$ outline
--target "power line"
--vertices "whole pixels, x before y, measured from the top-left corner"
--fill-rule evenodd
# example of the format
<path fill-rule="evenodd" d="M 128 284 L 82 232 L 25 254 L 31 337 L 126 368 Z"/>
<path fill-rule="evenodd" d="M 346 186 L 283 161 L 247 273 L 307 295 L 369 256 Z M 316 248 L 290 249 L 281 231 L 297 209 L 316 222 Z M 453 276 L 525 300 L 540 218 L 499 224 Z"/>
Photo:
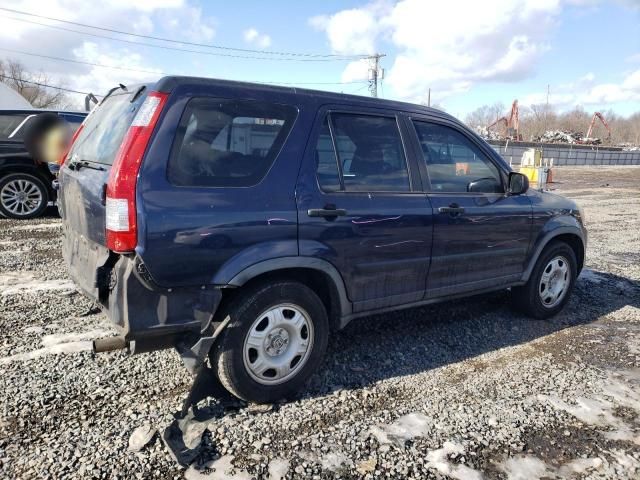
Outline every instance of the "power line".
<path fill-rule="evenodd" d="M 148 73 L 158 75 L 169 75 L 165 72 L 148 70 L 131 68 L 107 65 L 65 58 L 35 53 L 9 49 L 4 48 L 0 48 L 0 51 L 4 51 L 12 53 L 43 58 L 59 61 L 78 64 L 112 69 L 142 73 Z"/>
<path fill-rule="evenodd" d="M 16 50 L 8 49 L 0 47 L 0 51 L 10 52 L 16 54 L 31 56 L 65 62 L 90 66 L 142 73 L 146 73 L 164 76 L 173 74 L 161 71 L 148 70 L 125 67 L 116 66 L 65 58 L 54 56 Z M 285 82 L 263 81 L 254 81 L 253 83 L 271 84 L 278 85 L 337 85 L 361 83 L 364 81 L 334 82 Z"/>
<path fill-rule="evenodd" d="M 55 89 L 67 92 L 80 94 L 87 95 L 90 93 L 88 92 L 84 92 L 57 86 L 55 86 L 38 82 L 31 81 L 6 75 L 0 74 L 0 78 L 13 80 L 15 81 L 38 86 L 43 87 Z"/>
<path fill-rule="evenodd" d="M 130 44 L 175 51 L 231 58 L 259 60 L 272 61 L 316 62 L 347 61 L 353 60 L 348 57 L 340 58 L 291 58 L 256 56 L 228 54 L 215 52 L 186 49 L 131 40 L 123 39 L 111 36 L 77 30 L 56 25 L 52 25 L 31 20 L 2 15 L 4 17 L 16 21 L 23 22 L 63 31 L 99 38 Z M 5 10 L 1 7 L 0 10 Z"/>
<path fill-rule="evenodd" d="M 185 45 L 225 50 L 248 53 L 255 53 L 263 55 L 295 56 L 300 57 L 331 58 L 343 60 L 348 59 L 360 59 L 370 57 L 366 54 L 345 55 L 333 54 L 324 54 L 296 52 L 274 51 L 239 48 L 212 44 L 206 44 L 173 39 L 162 37 L 133 33 L 115 29 L 55 18 L 14 9 L 0 7 L 0 10 L 27 16 L 49 20 L 72 25 L 135 37 Z"/>

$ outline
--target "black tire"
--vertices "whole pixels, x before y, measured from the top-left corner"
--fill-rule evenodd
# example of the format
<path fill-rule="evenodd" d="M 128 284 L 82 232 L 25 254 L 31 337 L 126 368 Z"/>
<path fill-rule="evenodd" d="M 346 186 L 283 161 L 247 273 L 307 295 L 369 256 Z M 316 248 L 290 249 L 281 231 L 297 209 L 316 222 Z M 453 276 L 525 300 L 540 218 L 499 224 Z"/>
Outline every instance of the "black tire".
<path fill-rule="evenodd" d="M 527 283 L 522 286 L 512 288 L 511 296 L 513 308 L 535 319 L 546 319 L 555 315 L 562 309 L 569 299 L 576 282 L 577 272 L 577 263 L 575 254 L 572 248 L 567 244 L 561 241 L 552 241 L 542 252 L 535 266 Z M 550 306 L 545 304 L 539 292 L 541 289 L 541 280 L 545 269 L 553 259 L 558 258 L 566 259 L 568 264 L 567 281 L 566 286 L 562 289 L 564 295 L 558 303 Z"/>
<path fill-rule="evenodd" d="M 210 354 L 212 368 L 217 371 L 218 378 L 226 389 L 235 396 L 244 400 L 259 403 L 270 403 L 283 399 L 289 398 L 303 387 L 308 378 L 320 367 L 327 347 L 329 331 L 329 324 L 326 310 L 320 298 L 308 287 L 300 283 L 292 281 L 276 281 L 255 286 L 235 297 L 228 307 L 221 313 L 223 319 L 228 315 L 232 318 L 223 332 L 217 346 Z M 284 378 L 281 383 L 266 385 L 256 380 L 245 365 L 245 340 L 260 316 L 270 309 L 285 304 L 289 304 L 304 311 L 312 325 L 312 341 L 303 363 L 288 379 Z"/>
<path fill-rule="evenodd" d="M 6 217 L 14 219 L 29 219 L 41 216 L 47 208 L 49 200 L 49 193 L 42 179 L 35 175 L 27 173 L 12 173 L 0 178 L 0 213 Z M 17 211 L 12 211 L 10 202 L 7 198 L 5 189 L 10 183 L 14 186 L 16 181 L 24 181 L 33 186 L 40 192 L 40 200 L 38 204 L 24 213 Z"/>

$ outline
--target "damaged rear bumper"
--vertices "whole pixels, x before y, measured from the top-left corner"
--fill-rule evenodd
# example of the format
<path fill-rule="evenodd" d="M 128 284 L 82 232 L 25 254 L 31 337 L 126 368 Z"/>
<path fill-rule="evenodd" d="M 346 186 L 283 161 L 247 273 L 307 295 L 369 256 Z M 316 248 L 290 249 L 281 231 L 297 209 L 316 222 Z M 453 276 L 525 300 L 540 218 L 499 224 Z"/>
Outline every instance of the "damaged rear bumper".
<path fill-rule="evenodd" d="M 102 246 L 76 235 L 65 235 L 63 253 L 70 275 L 79 288 L 88 296 L 99 304 L 117 330 L 123 341 L 133 354 L 179 346 L 183 344 L 194 346 L 202 336 L 211 335 L 214 329 L 213 318 L 222 298 L 222 291 L 216 286 L 165 288 L 155 283 L 138 255 L 118 255 Z"/>

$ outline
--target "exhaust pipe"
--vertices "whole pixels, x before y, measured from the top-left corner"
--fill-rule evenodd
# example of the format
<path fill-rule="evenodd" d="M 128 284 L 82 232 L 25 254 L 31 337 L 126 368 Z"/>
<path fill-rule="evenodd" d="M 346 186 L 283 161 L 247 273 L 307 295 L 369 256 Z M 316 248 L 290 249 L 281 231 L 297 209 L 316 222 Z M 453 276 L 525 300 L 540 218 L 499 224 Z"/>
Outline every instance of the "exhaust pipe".
<path fill-rule="evenodd" d="M 119 336 L 113 336 L 93 340 L 92 347 L 93 353 L 99 353 L 113 351 L 128 348 L 129 344 L 123 337 Z"/>

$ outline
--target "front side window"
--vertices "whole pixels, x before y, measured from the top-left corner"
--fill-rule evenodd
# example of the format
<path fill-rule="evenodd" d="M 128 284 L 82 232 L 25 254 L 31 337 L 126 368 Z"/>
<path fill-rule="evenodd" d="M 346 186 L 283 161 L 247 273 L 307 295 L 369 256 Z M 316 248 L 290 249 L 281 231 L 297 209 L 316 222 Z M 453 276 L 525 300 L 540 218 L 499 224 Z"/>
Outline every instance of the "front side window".
<path fill-rule="evenodd" d="M 321 131 L 316 152 L 318 164 L 318 179 L 323 190 L 336 190 L 339 185 L 338 166 L 341 166 L 343 187 L 345 191 L 367 192 L 384 191 L 410 191 L 409 176 L 400 133 L 395 118 L 377 116 L 340 113 L 333 113 L 327 118 L 331 123 L 334 137 L 331 143 L 327 119 Z M 335 142 L 337 153 L 333 147 Z"/>
<path fill-rule="evenodd" d="M 296 111 L 294 107 L 254 101 L 244 101 L 228 99 L 195 98 L 189 102 L 182 117 L 169 163 L 168 172 L 169 180 L 176 185 L 185 186 L 203 186 L 216 187 L 251 186 L 260 182 L 271 166 L 280 150 L 295 119 Z"/>
<path fill-rule="evenodd" d="M 504 193 L 500 173 L 497 167 L 481 150 L 462 134 L 453 128 L 437 124 L 419 121 L 414 122 L 433 192 L 454 192 Z"/>

